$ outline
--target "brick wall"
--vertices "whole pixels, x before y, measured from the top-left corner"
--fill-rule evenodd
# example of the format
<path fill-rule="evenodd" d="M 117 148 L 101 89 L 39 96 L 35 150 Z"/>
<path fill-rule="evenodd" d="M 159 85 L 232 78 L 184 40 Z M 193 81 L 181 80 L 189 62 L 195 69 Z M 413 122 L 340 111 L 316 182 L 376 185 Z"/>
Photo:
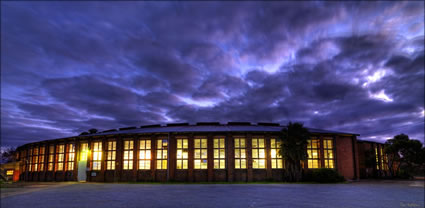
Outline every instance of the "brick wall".
<path fill-rule="evenodd" d="M 337 171 L 347 179 L 351 180 L 357 178 L 356 174 L 355 165 L 355 159 L 353 156 L 354 154 L 353 137 L 340 136 L 336 138 L 336 148 L 337 166 Z"/>
<path fill-rule="evenodd" d="M 263 181 L 268 180 L 283 181 L 284 170 L 280 169 L 271 169 L 270 146 L 270 138 L 274 138 L 272 134 L 260 134 L 242 133 L 234 134 L 230 133 L 224 134 L 200 134 L 182 133 L 173 135 L 164 134 L 146 135 L 120 136 L 116 135 L 91 137 L 85 137 L 81 141 L 74 139 L 67 141 L 59 141 L 54 140 L 46 142 L 45 167 L 45 171 L 36 173 L 30 172 L 21 173 L 21 179 L 39 181 L 76 181 L 78 174 L 78 162 L 80 159 L 80 149 L 81 143 L 88 143 L 89 148 L 93 150 L 93 142 L 98 141 L 102 142 L 102 160 L 101 170 L 93 171 L 91 165 L 92 154 L 89 154 L 87 165 L 87 181 L 106 182 L 129 181 L 158 181 L 162 182 L 167 180 L 196 182 L 215 181 Z M 342 175 L 348 179 L 353 179 L 359 176 L 358 167 L 364 164 L 354 157 L 357 150 L 362 155 L 363 149 L 352 143 L 357 141 L 355 137 L 341 136 L 335 136 L 335 146 L 336 168 Z M 51 144 L 60 144 L 74 143 L 76 145 L 75 152 L 75 165 L 73 171 L 47 171 L 48 153 L 48 146 Z M 208 138 L 208 169 L 198 170 L 194 169 L 194 144 L 193 139 L 197 137 Z M 252 164 L 252 144 L 251 139 L 254 137 L 265 138 L 266 162 L 266 169 L 253 169 Z M 234 137 L 244 137 L 246 141 L 246 153 L 247 169 L 234 169 Z M 156 170 L 156 141 L 159 139 L 165 139 L 169 138 L 168 145 L 168 151 L 169 155 L 168 164 L 169 170 Z M 138 170 L 139 144 L 140 139 L 151 139 L 151 166 L 150 170 Z M 184 138 L 188 139 L 188 169 L 184 170 L 176 170 L 176 138 Z M 226 165 L 226 169 L 214 169 L 214 151 L 213 138 L 225 138 Z M 132 139 L 134 143 L 133 154 L 133 170 L 123 170 L 123 141 L 126 139 Z M 115 170 L 106 170 L 107 144 L 108 139 L 116 141 L 116 165 Z"/>

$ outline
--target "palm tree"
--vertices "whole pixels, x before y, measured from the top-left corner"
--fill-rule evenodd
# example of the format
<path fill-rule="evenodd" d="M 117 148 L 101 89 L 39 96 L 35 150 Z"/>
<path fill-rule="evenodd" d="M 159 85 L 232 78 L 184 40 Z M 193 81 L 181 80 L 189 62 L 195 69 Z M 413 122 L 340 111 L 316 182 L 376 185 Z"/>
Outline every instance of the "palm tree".
<path fill-rule="evenodd" d="M 280 138 L 281 142 L 280 152 L 279 152 L 282 156 L 284 160 L 286 171 L 286 176 L 289 181 L 296 182 L 300 181 L 302 178 L 302 170 L 301 161 L 303 161 L 307 158 L 307 154 L 306 150 L 308 141 L 310 138 L 310 133 L 307 128 L 303 127 L 303 123 L 293 123 L 289 122 L 287 126 L 281 130 Z"/>

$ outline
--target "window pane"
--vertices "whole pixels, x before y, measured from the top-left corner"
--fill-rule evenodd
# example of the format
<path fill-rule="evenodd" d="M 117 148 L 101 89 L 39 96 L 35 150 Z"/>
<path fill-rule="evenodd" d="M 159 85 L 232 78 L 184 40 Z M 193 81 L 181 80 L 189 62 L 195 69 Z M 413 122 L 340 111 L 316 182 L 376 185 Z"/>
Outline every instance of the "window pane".
<path fill-rule="evenodd" d="M 259 149 L 259 158 L 265 158 L 265 150 L 263 149 Z"/>
<path fill-rule="evenodd" d="M 200 160 L 194 160 L 194 163 L 195 169 L 200 169 L 201 165 L 200 164 Z"/>
<path fill-rule="evenodd" d="M 241 159 L 241 168 L 246 169 L 246 159 Z"/>
<path fill-rule="evenodd" d="M 201 152 L 200 154 L 201 150 L 200 149 L 196 149 L 195 152 L 195 154 L 194 158 L 200 158 L 201 156 Z"/>
<path fill-rule="evenodd" d="M 220 169 L 225 169 L 225 160 L 220 160 Z"/>
<path fill-rule="evenodd" d="M 188 147 L 188 139 L 183 139 L 183 148 L 187 149 Z"/>
<path fill-rule="evenodd" d="M 145 140 L 140 140 L 140 149 L 145 149 L 146 145 L 146 144 Z"/>
<path fill-rule="evenodd" d="M 183 160 L 183 169 L 188 169 L 188 160 Z"/>
<path fill-rule="evenodd" d="M 181 139 L 177 139 L 177 148 L 182 148 L 182 140 Z"/>
<path fill-rule="evenodd" d="M 220 158 L 225 158 L 225 149 L 220 149 Z"/>
<path fill-rule="evenodd" d="M 220 167 L 219 160 L 214 160 L 214 169 L 219 169 Z"/>
<path fill-rule="evenodd" d="M 260 148 L 264 148 L 264 139 L 260 139 L 258 140 L 259 142 L 259 146 Z"/>
<path fill-rule="evenodd" d="M 235 149 L 235 158 L 241 158 L 240 151 L 240 149 Z"/>
<path fill-rule="evenodd" d="M 254 158 L 258 158 L 258 149 L 253 149 L 252 152 L 252 157 Z"/>
<path fill-rule="evenodd" d="M 252 139 L 252 148 L 258 148 L 258 140 L 256 139 Z"/>
<path fill-rule="evenodd" d="M 202 139 L 202 148 L 207 148 L 207 139 Z"/>

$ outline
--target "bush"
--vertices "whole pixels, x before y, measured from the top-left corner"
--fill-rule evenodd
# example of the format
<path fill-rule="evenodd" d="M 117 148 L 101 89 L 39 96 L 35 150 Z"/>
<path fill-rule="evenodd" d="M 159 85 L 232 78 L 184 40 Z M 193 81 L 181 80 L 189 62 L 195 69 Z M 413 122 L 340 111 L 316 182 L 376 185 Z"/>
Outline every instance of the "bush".
<path fill-rule="evenodd" d="M 321 168 L 321 169 L 310 170 L 305 173 L 304 177 L 304 181 L 312 182 L 325 183 L 333 183 L 344 182 L 345 180 L 345 178 L 339 174 L 336 170 L 332 169 L 325 168 Z"/>

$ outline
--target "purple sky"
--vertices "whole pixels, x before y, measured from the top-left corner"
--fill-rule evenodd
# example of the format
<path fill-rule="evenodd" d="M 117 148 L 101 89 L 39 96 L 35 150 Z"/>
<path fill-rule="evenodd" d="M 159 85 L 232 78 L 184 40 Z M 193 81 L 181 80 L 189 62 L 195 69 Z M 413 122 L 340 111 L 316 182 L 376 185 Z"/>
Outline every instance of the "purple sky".
<path fill-rule="evenodd" d="M 366 2 L 356 3 L 314 2 L 310 1 L 302 3 L 277 2 L 78 2 L 1 2 L 1 145 L 18 145 L 42 140 L 76 135 L 91 128 L 106 129 L 157 123 L 213 121 L 289 122 L 302 122 L 308 127 L 361 133 L 360 139 L 383 141 L 399 133 L 406 133 L 412 138 L 424 141 L 424 2 Z"/>

